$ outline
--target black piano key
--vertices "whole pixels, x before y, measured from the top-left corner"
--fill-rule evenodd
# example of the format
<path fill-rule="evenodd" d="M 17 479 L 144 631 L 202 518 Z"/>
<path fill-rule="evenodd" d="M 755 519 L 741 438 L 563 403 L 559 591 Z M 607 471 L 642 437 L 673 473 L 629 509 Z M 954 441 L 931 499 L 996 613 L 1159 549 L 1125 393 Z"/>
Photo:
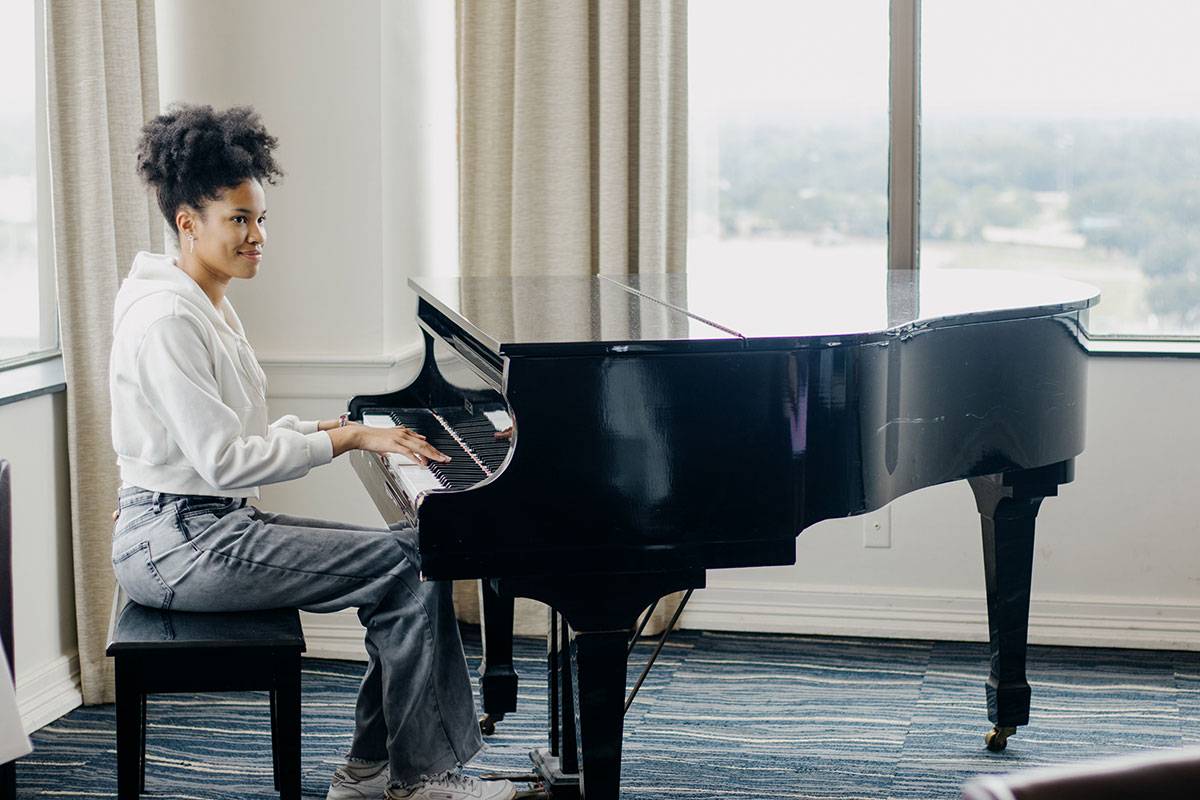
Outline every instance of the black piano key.
<path fill-rule="evenodd" d="M 447 488 L 457 490 L 469 488 L 487 477 L 476 458 L 492 473 L 501 468 L 511 446 L 509 441 L 495 438 L 496 429 L 483 414 L 483 410 L 494 410 L 490 407 L 477 407 L 472 414 L 461 407 L 427 409 L 391 409 L 387 412 L 395 424 L 404 426 L 426 437 L 427 443 L 451 457 L 449 464 L 429 463 L 429 469 Z M 449 432 L 433 414 L 441 417 L 454 432 Z M 459 440 L 471 449 L 470 453 L 465 450 Z"/>
<path fill-rule="evenodd" d="M 476 405 L 473 414 L 460 407 L 436 409 L 437 413 L 445 419 L 459 437 L 463 439 L 483 464 L 492 472 L 499 470 L 510 448 L 510 441 L 495 439 L 496 429 L 484 415 L 484 411 L 501 410 L 504 406 L 496 405 Z"/>

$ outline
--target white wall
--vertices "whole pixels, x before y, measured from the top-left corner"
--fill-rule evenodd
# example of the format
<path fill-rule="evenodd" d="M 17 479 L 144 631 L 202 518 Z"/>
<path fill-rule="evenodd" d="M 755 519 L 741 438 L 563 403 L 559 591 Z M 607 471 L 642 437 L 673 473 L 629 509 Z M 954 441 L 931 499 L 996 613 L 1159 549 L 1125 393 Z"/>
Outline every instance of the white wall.
<path fill-rule="evenodd" d="M 70 503 L 66 435 L 66 395 L 58 392 L 0 406 L 0 455 L 12 463 L 13 521 L 14 629 L 16 684 L 19 707 L 28 732 L 36 729 L 81 703 L 78 685 L 78 666 L 71 553 Z"/>
<path fill-rule="evenodd" d="M 287 174 L 277 186 L 267 186 L 269 236 L 262 268 L 255 281 L 235 283 L 230 292 L 262 362 L 281 364 L 360 364 L 382 366 L 417 335 L 411 312 L 415 302 L 405 283 L 408 275 L 439 269 L 452 272 L 457 257 L 453 5 L 435 0 L 399 3 L 366 0 L 349 4 L 291 0 L 267 0 L 250 4 L 232 0 L 161 0 L 156 4 L 161 103 L 208 103 L 219 109 L 244 104 L 255 107 L 280 144 L 275 156 Z"/>
<path fill-rule="evenodd" d="M 380 198 L 381 166 L 379 3 L 243 2 L 203 0 L 196 2 L 162 2 L 156 3 L 161 104 L 177 101 L 210 104 L 219 109 L 245 104 L 254 106 L 280 143 L 276 156 L 287 176 L 275 187 L 267 186 L 269 236 L 260 274 L 253 282 L 237 282 L 229 292 L 260 355 L 285 353 L 293 357 L 330 354 L 375 355 L 385 350 L 384 311 L 390 298 L 384 296 Z"/>

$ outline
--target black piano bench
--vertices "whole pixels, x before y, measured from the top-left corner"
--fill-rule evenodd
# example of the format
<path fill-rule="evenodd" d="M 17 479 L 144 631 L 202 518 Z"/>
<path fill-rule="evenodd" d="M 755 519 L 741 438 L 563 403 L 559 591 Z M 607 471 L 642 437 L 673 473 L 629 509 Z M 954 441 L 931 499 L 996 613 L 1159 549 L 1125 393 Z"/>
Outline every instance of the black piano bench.
<path fill-rule="evenodd" d="M 136 800 L 145 789 L 146 700 L 148 694 L 241 691 L 269 691 L 270 697 L 272 751 L 275 786 L 282 800 L 301 800 L 301 657 L 305 644 L 297 608 L 221 613 L 167 611 L 144 607 L 129 601 L 118 587 L 108 633 L 107 655 L 115 660 L 118 800 Z"/>

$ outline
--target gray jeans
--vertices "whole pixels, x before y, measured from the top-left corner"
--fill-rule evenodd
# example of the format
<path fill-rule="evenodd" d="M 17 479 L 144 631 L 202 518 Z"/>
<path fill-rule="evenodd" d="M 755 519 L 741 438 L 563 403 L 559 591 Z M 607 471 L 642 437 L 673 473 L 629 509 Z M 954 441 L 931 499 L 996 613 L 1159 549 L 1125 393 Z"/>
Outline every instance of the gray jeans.
<path fill-rule="evenodd" d="M 393 782 L 415 782 L 420 775 L 439 772 L 469 761 L 482 747 L 468 672 L 452 604 L 451 583 L 420 581 L 416 531 L 366 528 L 260 511 L 242 499 L 175 495 L 128 487 L 120 489 L 112 555 L 116 577 L 131 599 L 146 606 L 187 611 L 233 611 L 295 606 L 312 612 L 331 612 L 353 606 L 366 629 L 367 669 L 357 698 L 355 731 L 349 757 L 369 761 L 389 760 Z"/>

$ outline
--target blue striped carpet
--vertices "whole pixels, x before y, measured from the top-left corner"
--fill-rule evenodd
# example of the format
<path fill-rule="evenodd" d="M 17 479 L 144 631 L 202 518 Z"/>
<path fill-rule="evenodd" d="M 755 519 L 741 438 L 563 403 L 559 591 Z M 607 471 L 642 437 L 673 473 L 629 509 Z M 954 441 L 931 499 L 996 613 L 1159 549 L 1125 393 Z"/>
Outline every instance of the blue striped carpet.
<path fill-rule="evenodd" d="M 1032 719 L 999 755 L 985 752 L 981 741 L 987 726 L 982 684 L 987 668 L 986 646 L 975 644 L 681 632 L 669 644 L 626 721 L 623 797 L 627 800 L 673 800 L 687 798 L 957 798 L 963 780 L 973 775 L 1200 742 L 1200 653 L 1033 647 L 1028 661 L 1033 693 Z M 156 696 L 149 705 L 147 798 L 273 798 L 266 695 Z M 80 708 L 35 734 L 35 753 L 19 762 L 19 797 L 115 797 L 115 726 L 112 706 Z M 304 796 L 323 799 L 329 775 L 349 741 L 360 663 L 307 660 L 304 672 Z M 503 721 L 473 769 L 526 771 L 528 750 L 543 743 L 545 727 L 544 643 L 519 640 L 516 649 L 517 669 L 522 672 L 518 712 Z M 478 643 L 468 635 L 466 645 L 473 667 L 478 661 Z M 650 645 L 640 645 L 643 661 Z"/>

